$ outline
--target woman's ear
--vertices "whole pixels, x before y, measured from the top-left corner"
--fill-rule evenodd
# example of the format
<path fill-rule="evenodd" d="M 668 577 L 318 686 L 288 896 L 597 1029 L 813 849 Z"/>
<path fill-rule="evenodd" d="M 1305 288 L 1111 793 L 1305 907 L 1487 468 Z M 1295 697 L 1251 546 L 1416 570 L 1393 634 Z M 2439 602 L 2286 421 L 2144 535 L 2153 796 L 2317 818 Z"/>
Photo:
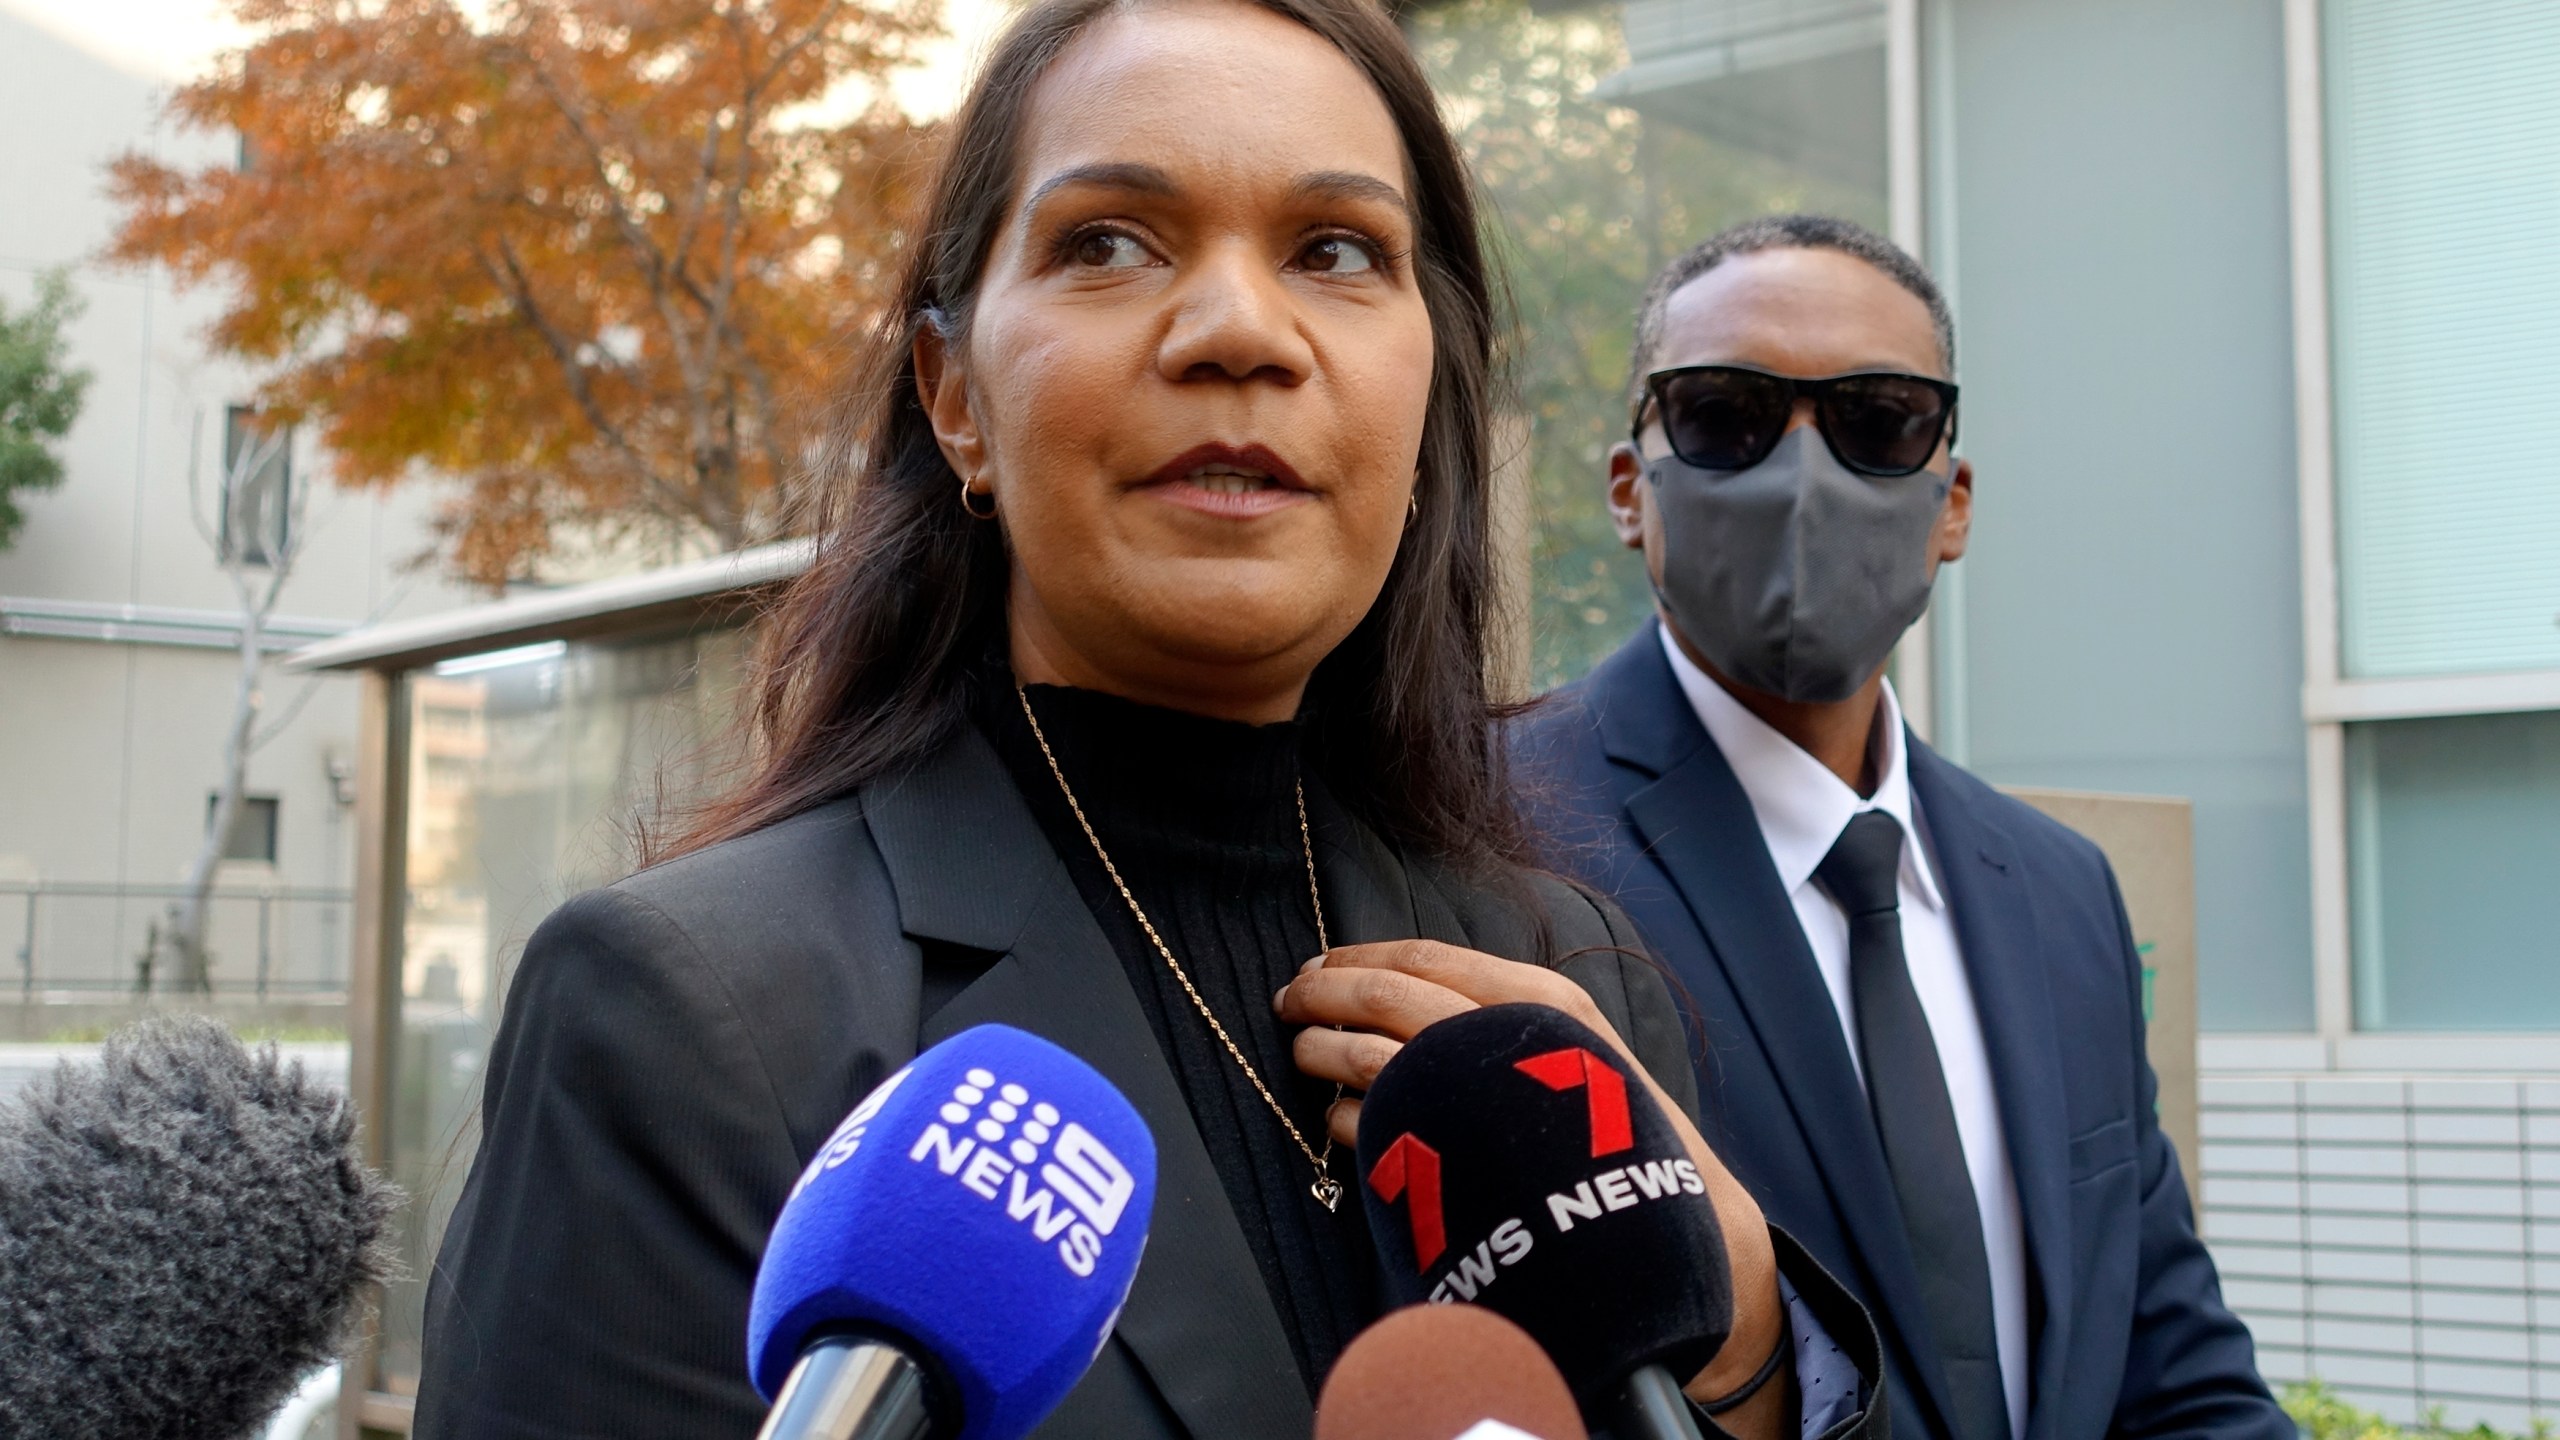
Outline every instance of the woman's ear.
<path fill-rule="evenodd" d="M 939 326 L 928 319 L 918 325 L 911 355 L 920 399 L 948 465 L 966 482 L 976 482 L 986 468 L 985 443 L 972 407 L 964 367 L 954 355 Z"/>

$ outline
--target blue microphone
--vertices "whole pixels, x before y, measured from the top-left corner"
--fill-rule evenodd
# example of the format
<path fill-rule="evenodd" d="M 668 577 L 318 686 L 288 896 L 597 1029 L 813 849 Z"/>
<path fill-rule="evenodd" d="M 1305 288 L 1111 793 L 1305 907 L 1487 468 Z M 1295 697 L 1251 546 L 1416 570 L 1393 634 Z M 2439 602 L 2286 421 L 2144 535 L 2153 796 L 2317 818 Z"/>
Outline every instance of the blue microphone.
<path fill-rule="evenodd" d="M 951 1036 L 881 1083 L 848 1116 L 802 1174 L 771 1235 L 754 1287 L 747 1340 L 750 1376 L 772 1406 L 761 1440 L 1016 1440 L 1042 1421 L 1078 1381 L 1106 1342 L 1136 1273 L 1153 1207 L 1156 1150 L 1142 1119 L 1113 1085 L 1073 1053 L 1023 1031 L 991 1023 Z"/>

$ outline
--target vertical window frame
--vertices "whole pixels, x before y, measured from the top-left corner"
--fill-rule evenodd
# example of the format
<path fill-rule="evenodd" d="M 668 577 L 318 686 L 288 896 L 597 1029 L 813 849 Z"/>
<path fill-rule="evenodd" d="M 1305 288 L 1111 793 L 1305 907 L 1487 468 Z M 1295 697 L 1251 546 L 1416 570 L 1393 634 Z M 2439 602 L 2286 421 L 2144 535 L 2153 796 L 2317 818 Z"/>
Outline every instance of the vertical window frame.
<path fill-rule="evenodd" d="M 2368 721 L 2560 710 L 2560 670 L 2388 679 L 2351 679 L 2344 671 L 2336 448 L 2325 55 L 2329 0 L 2283 0 L 2289 221 L 2291 228 L 2298 504 L 2301 552 L 2304 682 L 2316 1033 L 2333 1069 L 2560 1071 L 2560 1031 L 2428 1033 L 2359 1029 L 2355 932 L 2360 898 L 2355 885 L 2347 728 Z"/>

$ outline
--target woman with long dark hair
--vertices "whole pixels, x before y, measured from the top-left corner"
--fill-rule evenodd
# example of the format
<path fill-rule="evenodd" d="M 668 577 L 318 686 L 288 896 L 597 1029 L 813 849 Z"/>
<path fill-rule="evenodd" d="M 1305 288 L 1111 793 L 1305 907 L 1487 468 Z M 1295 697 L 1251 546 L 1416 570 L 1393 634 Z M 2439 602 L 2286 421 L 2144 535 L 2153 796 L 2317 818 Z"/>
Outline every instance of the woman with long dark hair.
<path fill-rule="evenodd" d="M 1048 1034 L 1119 1081 L 1157 1136 L 1161 1188 L 1143 1270 L 1115 1337 L 1043 1435 L 1304 1439 L 1313 1386 L 1376 1307 L 1360 1204 L 1347 1188 L 1360 1089 L 1421 1026 L 1482 1003 L 1544 1002 L 1614 1038 L 1649 1072 L 1711 1185 L 1735 1292 L 1732 1338 L 1689 1391 L 1714 1402 L 1780 1373 L 1721 1418 L 1739 1434 L 1795 1433 L 1781 1278 L 1864 1327 L 1863 1315 L 1793 1252 L 1696 1136 L 1683 1026 L 1619 913 L 1534 870 L 1503 786 L 1485 673 L 1492 585 L 1487 485 L 1495 310 L 1466 171 L 1398 29 L 1370 0 L 1041 0 L 997 44 L 962 111 L 895 309 L 854 398 L 817 561 L 767 623 L 759 769 L 670 858 L 564 907 L 536 934 L 516 974 L 488 1071 L 482 1146 L 430 1281 L 421 1436 L 749 1436 L 761 1420 L 739 1350 L 762 1240 L 804 1163 L 864 1091 L 937 1038 L 991 1020 Z"/>

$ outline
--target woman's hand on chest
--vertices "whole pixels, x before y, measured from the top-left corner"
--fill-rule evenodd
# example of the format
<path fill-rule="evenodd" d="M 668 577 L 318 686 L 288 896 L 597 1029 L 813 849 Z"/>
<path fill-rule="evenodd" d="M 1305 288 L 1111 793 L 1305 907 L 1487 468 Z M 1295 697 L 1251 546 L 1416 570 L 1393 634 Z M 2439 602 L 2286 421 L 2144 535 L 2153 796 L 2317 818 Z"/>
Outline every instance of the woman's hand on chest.
<path fill-rule="evenodd" d="M 1478 1007 L 1509 1003 L 1534 1003 L 1560 1010 L 1608 1039 L 1641 1075 L 1645 1071 L 1587 992 L 1562 973 L 1431 940 L 1417 939 L 1342 946 L 1312 960 L 1274 999 L 1275 1012 L 1286 1023 L 1305 1027 L 1294 1039 L 1294 1058 L 1304 1073 L 1343 1084 L 1352 1092 L 1335 1103 L 1327 1117 L 1332 1135 L 1344 1145 L 1356 1143 L 1361 1093 L 1412 1036 L 1435 1022 Z M 1656 1101 L 1677 1118 L 1677 1109 L 1654 1086 Z"/>
<path fill-rule="evenodd" d="M 1338 947 L 1310 962 L 1273 1000 L 1282 1021 L 1304 1027 L 1292 1043 L 1300 1070 L 1363 1093 L 1409 1039 L 1436 1021 L 1479 1007 L 1507 1003 L 1538 1003 L 1561 1011 L 1605 1038 L 1643 1081 L 1708 1182 L 1727 1252 L 1737 1304 L 1732 1335 L 1714 1362 L 1687 1385 L 1693 1397 L 1712 1398 L 1732 1391 L 1784 1337 L 1784 1313 L 1778 1297 L 1775 1260 L 1762 1211 L 1713 1153 L 1684 1111 L 1673 1103 L 1583 987 L 1556 971 L 1426 939 Z M 1774 1386 L 1725 1421 L 1731 1434 L 1758 1435 L 1783 1429 L 1786 1387 Z M 1328 1112 L 1328 1128 L 1339 1143 L 1356 1146 L 1361 1101 L 1348 1092 Z"/>

